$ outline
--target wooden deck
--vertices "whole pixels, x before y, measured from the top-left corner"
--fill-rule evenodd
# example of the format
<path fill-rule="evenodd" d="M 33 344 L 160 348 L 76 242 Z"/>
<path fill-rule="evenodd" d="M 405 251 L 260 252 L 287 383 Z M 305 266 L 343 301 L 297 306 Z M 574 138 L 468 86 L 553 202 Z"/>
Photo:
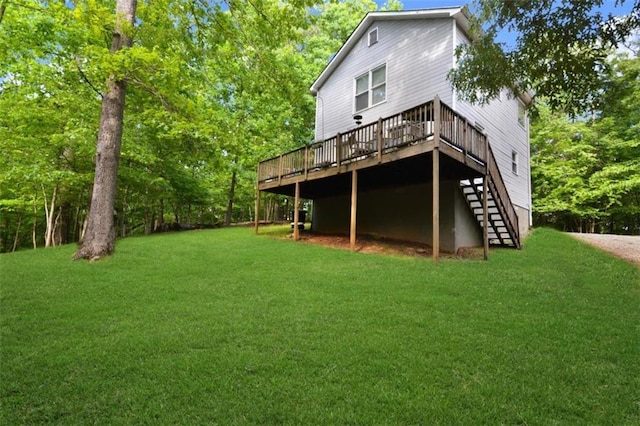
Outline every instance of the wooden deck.
<path fill-rule="evenodd" d="M 295 196 L 295 205 L 298 205 L 300 197 L 311 198 L 331 195 L 330 191 L 352 191 L 351 240 L 355 247 L 355 221 L 357 205 L 358 173 L 366 174 L 365 182 L 376 185 L 412 183 L 420 179 L 433 182 L 433 252 L 436 260 L 439 252 L 439 182 L 443 177 L 460 181 L 462 190 L 483 231 L 486 254 L 490 240 L 503 245 L 519 247 L 518 218 L 503 181 L 486 135 L 479 129 L 436 97 L 425 104 L 356 128 L 329 138 L 261 162 L 258 167 L 258 182 L 256 202 L 256 218 L 258 218 L 260 191 L 264 191 Z M 399 182 L 389 182 L 391 176 Z M 293 234 L 297 238 L 297 226 Z M 384 173 L 390 169 L 395 173 Z M 478 214 L 478 202 L 481 206 Z"/>
<path fill-rule="evenodd" d="M 324 178 L 346 172 L 368 168 L 416 156 L 430 152 L 437 146 L 441 152 L 481 174 L 485 174 L 488 145 L 486 136 L 478 129 L 446 105 L 436 99 L 393 116 L 380 119 L 376 122 L 364 125 L 352 130 L 261 162 L 258 168 L 258 189 L 262 191 L 279 192 L 278 188 L 298 182 Z"/>

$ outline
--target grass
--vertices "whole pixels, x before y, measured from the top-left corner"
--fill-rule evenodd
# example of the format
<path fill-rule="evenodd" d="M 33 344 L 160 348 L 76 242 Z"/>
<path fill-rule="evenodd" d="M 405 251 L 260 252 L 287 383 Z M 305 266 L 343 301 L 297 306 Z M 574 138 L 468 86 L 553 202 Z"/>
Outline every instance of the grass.
<path fill-rule="evenodd" d="M 448 424 L 639 424 L 640 416 L 640 270 L 559 233 L 544 229 L 536 230 L 521 250 L 493 250 L 490 261 L 443 261 L 437 264 L 425 259 L 361 254 L 253 235 L 249 229 L 234 228 L 120 240 L 115 256 L 93 264 L 71 261 L 73 246 L 0 255 L 0 424 L 58 423 L 63 424 Z"/>

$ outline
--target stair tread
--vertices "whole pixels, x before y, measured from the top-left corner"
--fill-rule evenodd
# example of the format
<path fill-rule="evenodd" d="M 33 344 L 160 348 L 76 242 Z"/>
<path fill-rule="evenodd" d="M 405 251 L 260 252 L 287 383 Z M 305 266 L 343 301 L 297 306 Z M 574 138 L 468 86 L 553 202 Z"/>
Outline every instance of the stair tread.
<path fill-rule="evenodd" d="M 503 216 L 502 212 L 504 208 L 502 200 L 493 196 L 496 191 L 496 184 L 490 176 L 486 201 L 488 225 L 487 228 L 487 236 L 490 244 L 506 246 L 519 247 L 518 241 L 514 239 L 509 225 Z M 469 207 L 479 223 L 480 227 L 484 227 L 484 191 L 483 178 L 477 178 L 473 179 L 460 180 L 460 187 Z"/>

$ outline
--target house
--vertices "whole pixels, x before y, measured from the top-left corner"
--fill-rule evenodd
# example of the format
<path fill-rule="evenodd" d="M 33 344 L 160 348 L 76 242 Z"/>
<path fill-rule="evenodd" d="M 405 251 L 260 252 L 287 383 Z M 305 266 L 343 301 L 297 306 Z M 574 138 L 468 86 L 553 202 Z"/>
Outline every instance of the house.
<path fill-rule="evenodd" d="M 435 259 L 441 251 L 455 252 L 462 247 L 497 245 L 518 247 L 530 224 L 531 195 L 529 161 L 529 136 L 526 104 L 531 101 L 527 96 L 515 97 L 506 92 L 498 99 L 484 106 L 472 105 L 458 99 L 447 78 L 449 71 L 456 66 L 455 49 L 461 43 L 469 43 L 469 16 L 466 8 L 440 8 L 436 9 L 368 13 L 310 88 L 316 99 L 315 141 L 307 146 L 259 163 L 257 210 L 260 191 L 264 191 L 295 196 L 296 206 L 301 198 L 313 200 L 312 229 L 317 232 L 349 234 L 353 246 L 358 235 L 369 234 L 390 238 L 432 244 Z"/>

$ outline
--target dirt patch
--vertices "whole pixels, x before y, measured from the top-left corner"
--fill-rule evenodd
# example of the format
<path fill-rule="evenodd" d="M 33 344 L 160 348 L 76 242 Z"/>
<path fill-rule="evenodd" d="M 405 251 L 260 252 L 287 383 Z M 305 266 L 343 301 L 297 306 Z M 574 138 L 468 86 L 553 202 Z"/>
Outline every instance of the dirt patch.
<path fill-rule="evenodd" d="M 356 242 L 355 252 L 406 256 L 432 258 L 432 249 L 430 245 L 420 243 L 401 241 L 369 236 L 359 236 Z M 340 235 L 323 235 L 305 232 L 300 235 L 300 241 L 306 243 L 346 250 L 350 250 L 350 241 L 349 237 Z M 457 253 L 441 253 L 440 258 L 465 259 L 483 259 L 483 248 L 460 248 Z"/>
<path fill-rule="evenodd" d="M 640 266 L 640 236 L 632 236 L 605 234 L 592 234 L 570 233 L 568 234 L 593 246 L 623 259 L 633 264 Z"/>

